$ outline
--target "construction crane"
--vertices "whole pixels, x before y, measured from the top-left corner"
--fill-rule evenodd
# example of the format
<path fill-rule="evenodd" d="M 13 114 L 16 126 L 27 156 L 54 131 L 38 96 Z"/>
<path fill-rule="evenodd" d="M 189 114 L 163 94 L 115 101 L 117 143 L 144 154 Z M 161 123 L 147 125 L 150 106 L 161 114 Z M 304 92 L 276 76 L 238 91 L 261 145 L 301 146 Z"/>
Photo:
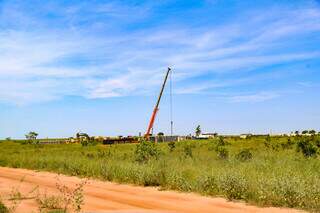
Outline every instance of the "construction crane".
<path fill-rule="evenodd" d="M 164 81 L 160 91 L 160 93 L 155 106 L 151 117 L 149 123 L 145 136 L 146 139 L 149 139 L 151 130 L 152 130 L 157 113 L 159 109 L 159 104 L 165 87 L 168 77 L 169 74 L 171 70 L 168 66 L 168 68 L 167 73 L 166 73 Z M 172 122 L 171 120 L 171 124 L 172 126 Z M 172 130 L 172 127 L 171 128 Z"/>

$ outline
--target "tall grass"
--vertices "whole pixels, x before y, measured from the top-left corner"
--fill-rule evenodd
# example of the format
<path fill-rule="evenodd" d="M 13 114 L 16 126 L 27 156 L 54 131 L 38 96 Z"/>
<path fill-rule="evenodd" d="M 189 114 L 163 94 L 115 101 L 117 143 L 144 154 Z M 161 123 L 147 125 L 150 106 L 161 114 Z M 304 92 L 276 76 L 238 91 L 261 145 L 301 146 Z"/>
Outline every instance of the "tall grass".
<path fill-rule="evenodd" d="M 153 151 L 149 152 L 143 147 L 131 144 L 111 145 L 102 145 L 83 147 L 78 144 L 50 145 L 38 146 L 7 142 L 0 143 L 0 166 L 19 168 L 35 169 L 58 172 L 70 175 L 76 175 L 82 177 L 92 177 L 104 180 L 148 186 L 158 186 L 164 189 L 170 189 L 189 192 L 196 192 L 211 196 L 221 196 L 231 200 L 242 200 L 259 205 L 291 207 L 315 211 L 320 211 L 320 165 L 319 156 L 306 157 L 296 149 L 299 139 L 290 139 L 289 143 L 287 137 L 280 137 L 267 139 L 263 137 L 252 137 L 251 139 L 227 138 L 222 140 L 191 141 L 175 142 L 174 148 L 166 143 L 150 146 Z M 228 152 L 228 157 L 221 157 L 221 149 Z M 154 157 L 152 153 L 157 153 Z"/>

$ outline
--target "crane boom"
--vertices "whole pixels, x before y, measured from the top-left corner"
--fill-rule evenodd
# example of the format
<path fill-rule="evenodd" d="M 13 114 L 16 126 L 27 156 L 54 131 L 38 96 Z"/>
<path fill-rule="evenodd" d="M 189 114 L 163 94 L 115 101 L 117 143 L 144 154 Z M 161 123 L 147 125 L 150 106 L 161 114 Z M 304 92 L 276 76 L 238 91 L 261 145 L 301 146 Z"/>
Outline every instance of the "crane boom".
<path fill-rule="evenodd" d="M 165 86 L 165 85 L 167 81 L 168 76 L 171 70 L 168 66 L 168 68 L 167 73 L 166 73 L 164 81 L 162 86 L 160 92 L 159 96 L 154 109 L 151 117 L 149 123 L 147 131 L 145 135 L 145 139 L 146 138 L 148 139 L 150 135 L 151 130 L 153 127 L 154 121 L 156 117 L 156 115 L 159 109 L 159 105 Z"/>

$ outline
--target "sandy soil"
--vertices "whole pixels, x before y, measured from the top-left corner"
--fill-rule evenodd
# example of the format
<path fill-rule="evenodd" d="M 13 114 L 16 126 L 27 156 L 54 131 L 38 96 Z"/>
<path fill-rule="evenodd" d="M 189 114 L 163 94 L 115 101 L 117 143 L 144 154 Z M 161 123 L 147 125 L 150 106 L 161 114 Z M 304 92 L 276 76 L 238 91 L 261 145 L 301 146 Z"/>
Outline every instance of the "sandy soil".
<path fill-rule="evenodd" d="M 251 206 L 238 202 L 229 202 L 221 198 L 210 198 L 191 193 L 183 193 L 168 191 L 160 191 L 156 188 L 152 187 L 143 187 L 119 184 L 94 180 L 89 180 L 87 184 L 84 186 L 85 204 L 83 207 L 83 212 L 115 212 L 119 213 L 162 212 L 210 213 L 213 212 L 225 213 L 242 212 L 298 212 L 298 210 L 274 208 L 262 208 Z M 4 203 L 8 204 L 7 200 L 13 188 L 17 189 L 23 194 L 27 194 L 38 185 L 40 193 L 53 194 L 58 194 L 56 187 L 57 177 L 59 177 L 60 182 L 69 187 L 74 187 L 76 184 L 82 182 L 80 178 L 67 176 L 46 172 L 40 172 L 22 169 L 16 169 L 0 167 L 0 195 Z M 22 213 L 38 211 L 37 205 L 34 199 L 26 199 L 18 206 L 17 211 Z"/>

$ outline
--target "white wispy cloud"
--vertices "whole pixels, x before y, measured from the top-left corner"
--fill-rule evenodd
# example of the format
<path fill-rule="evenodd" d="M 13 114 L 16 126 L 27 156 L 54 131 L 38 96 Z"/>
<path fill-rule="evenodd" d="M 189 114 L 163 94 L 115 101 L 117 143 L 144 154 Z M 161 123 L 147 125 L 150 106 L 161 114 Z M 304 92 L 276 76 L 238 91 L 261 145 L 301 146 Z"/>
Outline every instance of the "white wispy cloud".
<path fill-rule="evenodd" d="M 227 23 L 222 27 L 208 25 L 197 28 L 191 28 L 185 23 L 180 23 L 173 27 L 161 25 L 129 31 L 116 26 L 141 21 L 141 17 L 146 18 L 152 17 L 152 5 L 143 6 L 123 5 L 117 3 L 100 4 L 95 7 L 87 3 L 63 7 L 55 4 L 48 9 L 53 13 L 58 13 L 58 20 L 46 22 L 43 18 L 22 10 L 14 4 L 3 4 L 0 14 L 0 76 L 0 100 L 11 103 L 32 103 L 32 97 L 39 102 L 58 99 L 70 95 L 81 96 L 87 98 L 105 98 L 147 94 L 157 88 L 163 77 L 164 71 L 168 65 L 174 67 L 174 79 L 177 84 L 176 93 L 185 94 L 195 93 L 210 89 L 234 86 L 235 84 L 223 82 L 216 82 L 205 78 L 201 82 L 193 83 L 193 78 L 212 73 L 219 74 L 238 73 L 267 66 L 320 58 L 320 49 L 304 50 L 297 48 L 289 51 L 285 49 L 296 46 L 291 40 L 297 40 L 305 35 L 320 31 L 320 8 L 299 8 L 295 10 L 291 10 L 284 8 L 277 8 L 272 11 L 259 11 L 242 14 L 233 21 Z M 250 95 L 242 95 L 231 98 L 233 102 L 275 99 L 276 94 L 262 93 Z M 183 86 L 178 83 L 188 81 L 188 86 Z"/>
<path fill-rule="evenodd" d="M 229 101 L 234 103 L 245 102 L 255 103 L 256 102 L 262 102 L 276 98 L 280 96 L 281 95 L 275 92 L 258 92 L 258 93 L 243 95 L 238 95 L 232 96 L 226 99 L 230 100 Z"/>

